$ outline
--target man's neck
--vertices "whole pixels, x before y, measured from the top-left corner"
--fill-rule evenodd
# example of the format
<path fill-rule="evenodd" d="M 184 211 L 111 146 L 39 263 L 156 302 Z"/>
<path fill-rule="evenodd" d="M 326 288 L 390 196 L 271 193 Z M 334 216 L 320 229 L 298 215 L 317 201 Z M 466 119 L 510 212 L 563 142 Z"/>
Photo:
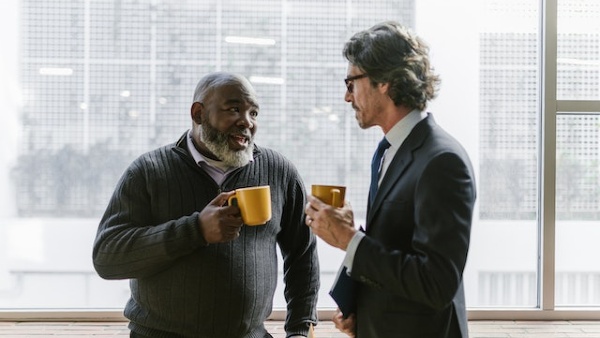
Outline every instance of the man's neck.
<path fill-rule="evenodd" d="M 403 105 L 399 106 L 393 106 L 388 109 L 382 116 L 382 121 L 380 126 L 384 134 L 387 134 L 390 130 L 392 128 L 401 120 L 407 116 L 413 109 L 407 107 Z"/>

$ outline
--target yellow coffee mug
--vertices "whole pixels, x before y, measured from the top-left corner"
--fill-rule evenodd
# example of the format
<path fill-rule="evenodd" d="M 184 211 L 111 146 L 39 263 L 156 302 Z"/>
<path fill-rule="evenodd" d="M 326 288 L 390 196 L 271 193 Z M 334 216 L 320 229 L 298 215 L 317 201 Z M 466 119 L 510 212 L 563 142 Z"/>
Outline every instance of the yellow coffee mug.
<path fill-rule="evenodd" d="M 235 189 L 235 194 L 228 199 L 228 205 L 232 205 L 234 199 L 237 201 L 237 206 L 239 207 L 244 224 L 251 226 L 262 225 L 269 221 L 272 216 L 270 186 L 266 185 L 267 186 L 259 186 Z"/>
<path fill-rule="evenodd" d="M 312 195 L 318 198 L 325 203 L 335 207 L 343 207 L 345 198 L 346 186 L 324 185 L 311 185 L 311 191 Z"/>

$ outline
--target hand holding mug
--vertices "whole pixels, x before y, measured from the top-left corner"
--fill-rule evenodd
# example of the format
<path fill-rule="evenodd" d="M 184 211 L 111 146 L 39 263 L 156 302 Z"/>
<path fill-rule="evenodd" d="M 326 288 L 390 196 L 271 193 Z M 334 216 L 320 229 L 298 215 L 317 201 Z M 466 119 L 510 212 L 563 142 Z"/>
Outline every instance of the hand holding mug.
<path fill-rule="evenodd" d="M 349 204 L 344 200 L 346 187 L 340 186 L 312 185 L 312 195 L 308 197 L 308 202 L 305 209 L 306 217 L 305 224 L 309 226 L 315 235 L 319 237 L 327 243 L 346 251 L 347 246 L 355 232 L 353 212 Z"/>
<path fill-rule="evenodd" d="M 198 217 L 198 222 L 204 238 L 207 243 L 220 243 L 230 241 L 238 237 L 243 223 L 239 208 L 235 206 L 223 206 L 227 201 L 236 192 L 223 192 L 213 199 L 200 213 Z"/>

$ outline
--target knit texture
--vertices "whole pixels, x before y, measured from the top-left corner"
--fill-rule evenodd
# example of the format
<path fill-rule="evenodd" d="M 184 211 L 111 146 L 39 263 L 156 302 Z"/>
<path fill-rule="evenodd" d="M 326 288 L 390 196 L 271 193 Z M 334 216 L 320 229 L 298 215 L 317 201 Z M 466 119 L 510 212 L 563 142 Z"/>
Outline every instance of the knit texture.
<path fill-rule="evenodd" d="M 254 161 L 234 172 L 219 186 L 195 162 L 187 149 L 184 134 L 178 142 L 144 154 L 135 160 L 122 176 L 101 220 L 94 245 L 93 258 L 94 265 L 100 276 L 106 279 L 130 279 L 131 295 L 124 312 L 133 331 L 152 337 L 184 337 L 205 338 L 265 337 L 266 331 L 263 324 L 271 312 L 274 292 L 277 284 L 277 265 L 276 246 L 280 248 L 284 264 L 284 293 L 287 303 L 286 334 L 307 334 L 309 323 L 316 323 L 316 305 L 319 286 L 319 271 L 315 237 L 304 223 L 305 189 L 296 168 L 278 152 L 256 146 L 254 152 Z M 198 221 L 199 212 L 222 191 L 231 191 L 239 187 L 269 185 L 271 189 L 272 207 L 272 219 L 264 226 L 243 227 L 238 238 L 228 243 L 207 245 L 201 233 Z"/>

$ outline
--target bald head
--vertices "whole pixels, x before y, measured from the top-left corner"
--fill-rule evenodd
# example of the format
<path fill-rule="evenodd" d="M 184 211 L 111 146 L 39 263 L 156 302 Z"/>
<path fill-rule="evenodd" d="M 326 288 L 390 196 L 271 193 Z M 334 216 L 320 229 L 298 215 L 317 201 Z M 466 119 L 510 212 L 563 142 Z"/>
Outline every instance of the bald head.
<path fill-rule="evenodd" d="M 255 97 L 255 93 L 254 89 L 248 80 L 244 77 L 237 74 L 226 72 L 214 72 L 204 76 L 198 83 L 194 92 L 193 102 L 203 102 L 208 99 L 213 91 L 221 87 L 229 85 L 238 85 L 248 96 Z"/>

